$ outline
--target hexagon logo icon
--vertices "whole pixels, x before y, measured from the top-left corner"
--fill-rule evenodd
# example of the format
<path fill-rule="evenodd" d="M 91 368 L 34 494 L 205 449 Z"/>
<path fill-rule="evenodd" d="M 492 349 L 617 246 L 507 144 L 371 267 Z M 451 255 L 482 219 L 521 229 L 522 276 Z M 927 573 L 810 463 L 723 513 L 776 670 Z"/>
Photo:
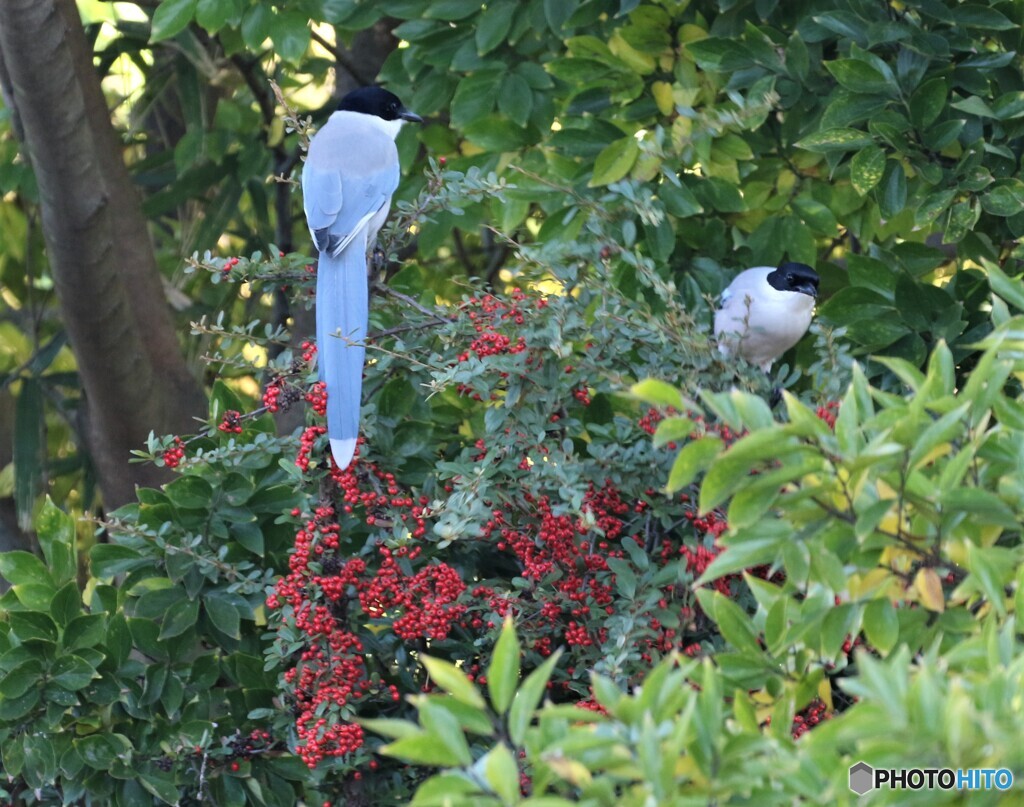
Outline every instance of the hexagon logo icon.
<path fill-rule="evenodd" d="M 861 760 L 849 768 L 849 786 L 850 790 L 859 795 L 863 795 L 873 789 L 873 768 Z"/>

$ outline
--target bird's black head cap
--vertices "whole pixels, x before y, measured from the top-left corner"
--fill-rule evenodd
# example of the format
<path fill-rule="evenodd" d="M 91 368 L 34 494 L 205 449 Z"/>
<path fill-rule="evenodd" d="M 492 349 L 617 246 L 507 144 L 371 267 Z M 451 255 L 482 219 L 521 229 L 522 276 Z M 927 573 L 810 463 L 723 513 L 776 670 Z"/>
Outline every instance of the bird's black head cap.
<path fill-rule="evenodd" d="M 403 120 L 417 122 L 421 122 L 422 118 L 404 107 L 399 98 L 389 91 L 377 86 L 370 86 L 357 89 L 350 92 L 343 97 L 338 106 L 338 111 L 352 111 L 376 116 L 386 121 Z"/>
<path fill-rule="evenodd" d="M 787 291 L 806 294 L 812 297 L 817 297 L 820 279 L 814 269 L 804 263 L 790 262 L 785 262 L 767 276 L 768 283 L 774 288 L 781 291 Z"/>

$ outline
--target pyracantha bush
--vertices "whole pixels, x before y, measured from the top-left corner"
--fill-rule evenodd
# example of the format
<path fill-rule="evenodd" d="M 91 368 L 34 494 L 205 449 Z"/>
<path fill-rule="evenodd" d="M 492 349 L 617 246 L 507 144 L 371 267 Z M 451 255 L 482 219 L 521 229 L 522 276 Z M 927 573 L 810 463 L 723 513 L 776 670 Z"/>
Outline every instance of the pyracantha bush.
<path fill-rule="evenodd" d="M 434 690 L 435 683 L 416 659 L 425 651 L 457 664 L 482 685 L 504 618 L 514 619 L 522 643 L 525 669 L 537 668 L 558 649 L 563 654 L 547 685 L 555 702 L 593 704 L 590 675 L 595 669 L 628 688 L 637 685 L 651 665 L 674 651 L 693 657 L 713 655 L 723 641 L 695 594 L 694 584 L 720 552 L 718 538 L 728 527 L 721 511 L 699 512 L 691 489 L 668 494 L 663 490 L 677 450 L 692 439 L 713 436 L 727 446 L 740 436 L 715 418 L 694 414 L 686 430 L 664 430 L 661 419 L 676 412 L 671 406 L 642 404 L 628 393 L 630 383 L 654 373 L 690 390 L 739 386 L 768 393 L 769 379 L 723 358 L 709 341 L 700 308 L 687 310 L 677 290 L 639 252 L 611 251 L 596 232 L 593 246 L 572 245 L 562 253 L 517 248 L 519 273 L 504 290 L 454 289 L 455 299 L 442 306 L 430 297 L 374 301 L 366 371 L 362 434 L 355 462 L 343 471 L 330 460 L 322 418 L 323 388 L 300 392 L 311 405 L 294 463 L 308 502 L 291 513 L 296 539 L 288 570 L 269 593 L 266 603 L 276 638 L 267 663 L 282 668 L 281 685 L 295 725 L 295 750 L 309 766 L 353 775 L 365 770 L 375 746 L 358 721 L 407 714 L 401 695 Z M 739 571 L 717 579 L 712 588 L 746 608 L 753 602 Z M 277 403 L 283 375 L 273 370 L 264 391 L 264 406 Z M 625 266 L 640 295 L 626 295 L 615 276 Z M 752 573 L 769 578 L 773 571 L 763 564 Z"/>

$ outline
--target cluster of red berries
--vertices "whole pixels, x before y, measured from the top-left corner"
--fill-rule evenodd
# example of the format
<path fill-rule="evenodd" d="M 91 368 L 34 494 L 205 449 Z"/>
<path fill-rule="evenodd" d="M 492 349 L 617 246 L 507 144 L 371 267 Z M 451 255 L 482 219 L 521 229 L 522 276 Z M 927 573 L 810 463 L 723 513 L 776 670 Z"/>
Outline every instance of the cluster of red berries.
<path fill-rule="evenodd" d="M 661 422 L 666 416 L 670 416 L 676 414 L 676 409 L 669 407 L 663 412 L 653 408 L 648 409 L 638 420 L 638 427 L 648 434 L 653 435 L 656 430 L 657 424 Z"/>
<path fill-rule="evenodd" d="M 279 412 L 283 405 L 280 400 L 283 389 L 283 379 L 279 377 L 272 380 L 266 387 L 262 396 L 262 405 L 268 412 L 273 413 Z"/>
<path fill-rule="evenodd" d="M 502 333 L 500 328 L 507 324 L 521 325 L 525 323 L 524 307 L 527 297 L 520 289 L 514 289 L 508 302 L 491 295 L 469 298 L 464 308 L 478 335 L 471 343 L 468 350 L 458 355 L 458 362 L 467 362 L 472 354 L 479 358 L 503 354 L 518 354 L 526 350 L 525 337 Z M 535 304 L 540 307 L 541 300 L 537 300 Z"/>
<path fill-rule="evenodd" d="M 409 567 L 420 555 L 420 547 L 379 548 L 380 564 L 372 571 L 361 557 L 343 557 L 339 548 L 341 530 L 334 507 L 326 504 L 317 508 L 296 533 L 294 548 L 289 560 L 289 574 L 281 578 L 265 602 L 270 609 L 288 608 L 287 619 L 307 641 L 294 666 L 285 672 L 284 679 L 295 701 L 296 728 L 300 741 L 297 753 L 311 768 L 324 758 L 350 754 L 363 744 L 362 730 L 339 719 L 340 710 L 355 700 L 375 694 L 363 663 L 364 646 L 348 626 L 349 611 L 357 602 L 360 612 L 352 617 L 360 626 L 368 619 L 392 619 L 394 633 L 405 640 L 444 639 L 466 610 L 458 601 L 466 587 L 456 572 L 445 564 L 430 564 L 413 573 Z M 396 685 L 378 691 L 393 701 L 401 697 Z M 401 506 L 408 506 L 412 498 L 401 497 Z"/>
<path fill-rule="evenodd" d="M 383 559 L 375 577 L 359 593 L 359 599 L 365 613 L 373 619 L 402 614 L 393 621 L 393 629 L 396 635 L 408 642 L 422 637 L 437 640 L 446 638 L 452 627 L 465 614 L 466 606 L 458 602 L 466 587 L 458 573 L 447 564 L 438 563 L 427 566 L 411 576 L 404 573 L 395 559 L 395 554 L 402 553 L 402 546 L 394 554 L 386 547 L 381 547 L 380 552 Z M 410 561 L 420 554 L 418 547 L 408 552 Z"/>
<path fill-rule="evenodd" d="M 240 263 L 240 259 L 237 257 L 228 257 L 225 261 L 221 268 L 222 275 L 228 275 L 234 267 Z"/>
<path fill-rule="evenodd" d="M 227 433 L 241 434 L 243 430 L 242 427 L 242 416 L 240 412 L 236 410 L 226 410 L 218 427 L 220 431 Z"/>
<path fill-rule="evenodd" d="M 315 413 L 321 416 L 325 416 L 327 409 L 327 398 L 326 383 L 318 381 L 314 383 L 303 399 L 309 403 Z"/>
<path fill-rule="evenodd" d="M 797 739 L 812 728 L 820 723 L 835 716 L 820 699 L 815 699 L 803 710 L 794 717 L 791 730 L 793 738 Z"/>
<path fill-rule="evenodd" d="M 817 408 L 816 413 L 817 417 L 822 420 L 828 425 L 830 429 L 834 429 L 837 416 L 839 411 L 840 403 L 836 401 L 830 401 L 825 404 Z"/>
<path fill-rule="evenodd" d="M 265 389 L 262 398 L 262 405 L 269 413 L 276 413 L 280 411 L 286 411 L 292 404 L 301 399 L 302 395 L 297 388 L 287 383 L 284 377 L 278 376 L 271 381 Z"/>
<path fill-rule="evenodd" d="M 313 452 L 317 439 L 326 433 L 326 428 L 321 426 L 309 426 L 303 432 L 300 438 L 300 447 L 294 463 L 304 472 L 308 471 L 311 456 Z"/>
<path fill-rule="evenodd" d="M 228 747 L 233 758 L 250 759 L 275 747 L 271 732 L 254 728 L 249 734 L 245 735 L 239 730 L 228 742 Z"/>
<path fill-rule="evenodd" d="M 164 462 L 165 466 L 172 469 L 178 467 L 185 455 L 185 451 L 184 444 L 180 437 L 175 436 L 173 445 L 164 450 L 161 456 Z"/>
<path fill-rule="evenodd" d="M 344 597 L 346 588 L 365 567 L 360 560 L 340 565 L 335 558 L 339 529 L 331 506 L 321 506 L 296 534 L 295 549 L 289 561 L 290 573 L 277 582 L 274 593 L 267 598 L 267 608 L 274 609 L 290 606 L 294 628 L 308 639 L 295 666 L 285 671 L 284 679 L 293 697 L 299 745 L 295 751 L 311 768 L 326 757 L 344 756 L 362 746 L 363 736 L 361 727 L 326 718 L 327 710 L 339 710 L 371 689 L 362 658 L 364 649 L 360 640 L 339 622 L 335 614 L 336 603 Z M 329 591 L 334 596 L 326 602 L 316 602 L 311 595 L 316 589 Z M 340 585 L 334 589 L 325 582 L 336 577 Z M 331 559 L 335 561 L 334 574 L 328 574 Z"/>

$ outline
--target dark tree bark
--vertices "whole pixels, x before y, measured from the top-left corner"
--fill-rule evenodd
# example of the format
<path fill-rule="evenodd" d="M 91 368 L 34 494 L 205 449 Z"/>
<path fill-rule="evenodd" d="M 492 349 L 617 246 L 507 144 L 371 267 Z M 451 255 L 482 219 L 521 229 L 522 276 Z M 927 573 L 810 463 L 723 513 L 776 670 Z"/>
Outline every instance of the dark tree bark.
<path fill-rule="evenodd" d="M 164 295 L 160 275 L 139 198 L 123 160 L 121 144 L 113 128 L 74 0 L 4 0 L 0 5 L 0 68 L 38 184 L 45 242 L 61 312 L 77 361 L 87 404 L 87 447 L 98 472 L 106 506 L 116 506 L 134 499 L 135 484 L 152 485 L 166 480 L 158 468 L 128 463 L 130 450 L 141 445 L 151 430 L 161 433 L 194 431 L 192 416 L 205 412 L 203 391 L 186 366 Z"/>

